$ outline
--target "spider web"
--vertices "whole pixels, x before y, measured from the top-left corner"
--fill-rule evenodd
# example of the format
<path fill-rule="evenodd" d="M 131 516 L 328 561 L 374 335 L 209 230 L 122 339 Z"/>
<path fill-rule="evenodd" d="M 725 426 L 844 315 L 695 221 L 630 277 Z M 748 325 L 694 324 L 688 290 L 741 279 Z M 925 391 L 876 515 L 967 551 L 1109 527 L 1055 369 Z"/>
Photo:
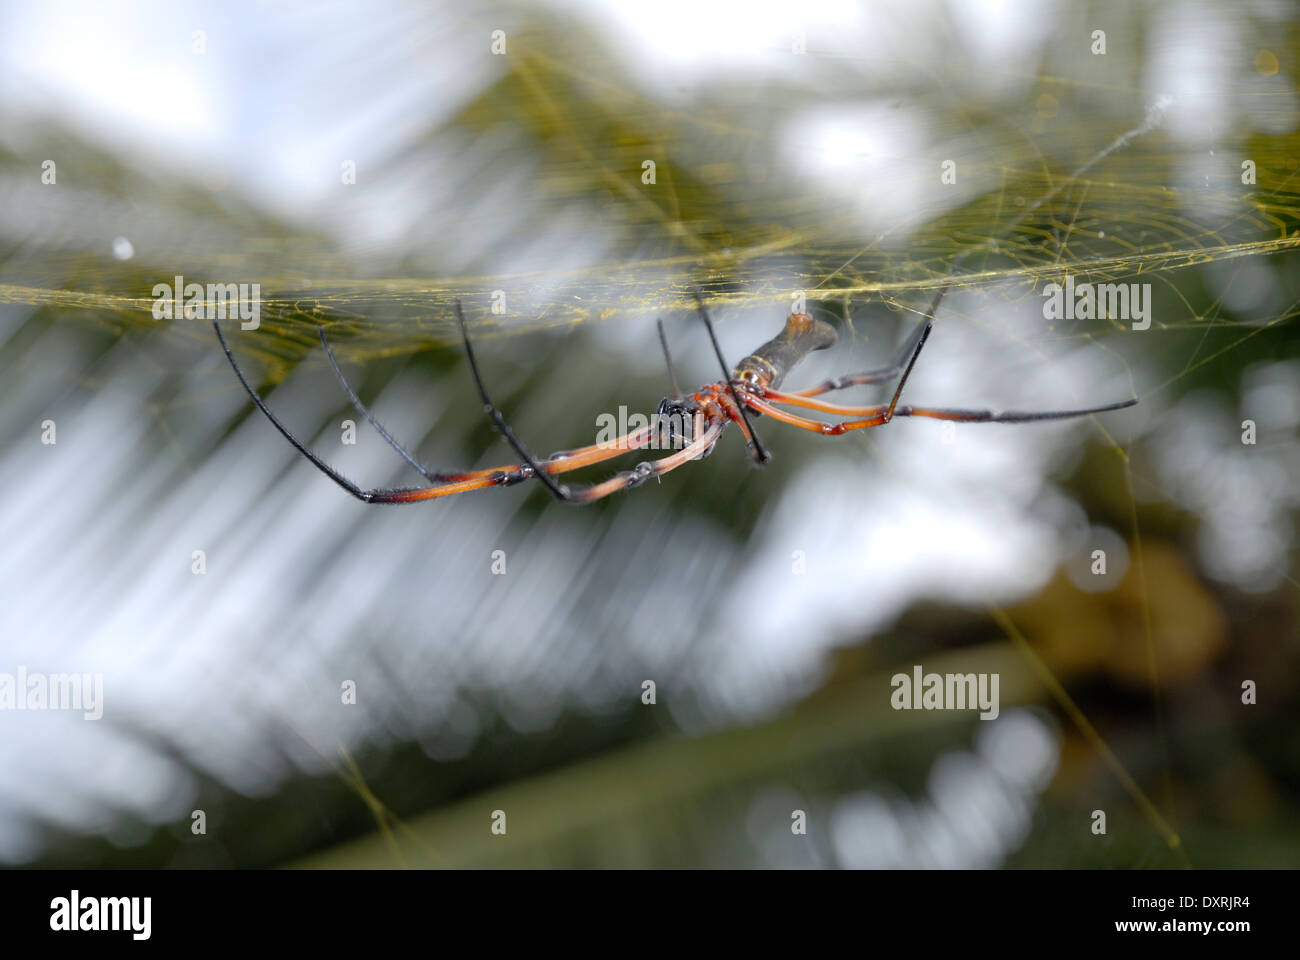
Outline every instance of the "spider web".
<path fill-rule="evenodd" d="M 1074 347 L 1094 354 L 1147 405 L 1171 405 L 1199 387 L 1235 390 L 1252 364 L 1295 355 L 1293 325 L 1300 311 L 1294 252 L 1300 242 L 1300 144 L 1294 135 L 1253 135 L 1247 142 L 1220 142 L 1211 154 L 1170 134 L 1160 104 L 1143 103 L 1137 89 L 1111 89 L 1102 119 L 1084 121 L 1096 93 L 1088 80 L 1047 74 L 1035 79 L 1021 111 L 978 117 L 940 84 L 938 132 L 926 157 L 894 165 L 891 186 L 917 199 L 914 210 L 881 218 L 830 188 L 815 190 L 765 149 L 754 114 L 725 101 L 678 112 L 651 101 L 609 63 L 563 57 L 547 43 L 519 44 L 522 51 L 504 75 L 449 121 L 408 146 L 399 160 L 415 167 L 444 141 L 516 127 L 503 149 L 529 157 L 528 202 L 507 230 L 489 225 L 486 252 L 460 269 L 440 271 L 428 254 L 386 259 L 276 222 L 232 197 L 201 210 L 218 229 L 173 247 L 161 270 L 164 215 L 152 210 L 135 225 L 136 260 L 120 264 L 65 239 L 80 216 L 49 207 L 0 280 L 0 303 L 37 308 L 60 324 L 96 328 L 148 352 L 159 337 L 173 349 L 212 352 L 211 334 L 202 323 L 154 321 L 152 284 L 178 273 L 197 281 L 245 278 L 262 283 L 262 331 L 237 343 L 264 385 L 284 382 L 300 365 L 321 367 L 315 326 L 324 324 L 345 364 L 381 363 L 428 353 L 448 362 L 458 346 L 451 305 L 463 301 L 474 337 L 504 352 L 534 333 L 628 328 L 650 330 L 657 315 L 689 314 L 698 288 L 728 334 L 742 324 L 756 343 L 799 295 L 839 323 L 855 358 L 888 356 L 900 330 L 922 318 L 936 292 L 949 287 L 938 324 L 976 329 L 990 350 L 1010 350 L 1044 363 Z M 1098 425 L 1098 439 L 1118 469 L 1100 486 L 1121 500 L 1128 518 L 1145 657 L 1157 719 L 1162 689 L 1144 559 L 1144 505 L 1155 497 L 1174 503 L 1148 463 Z M 1042 317 L 1043 288 L 1070 275 L 1077 284 L 1150 283 L 1154 293 L 1149 330 L 1117 317 L 1047 321 L 1028 327 L 1009 318 Z M 1186 862 L 1165 795 L 1115 757 L 1060 682 L 1051 693 L 1120 780 L 1175 862 Z M 436 215 L 416 201 L 406 247 L 419 248 L 427 222 L 474 224 L 472 201 L 446 203 L 458 180 L 473 184 L 477 170 L 451 170 Z M 1036 638 L 1016 614 L 995 605 L 991 611 L 1012 645 L 1032 656 Z M 1287 105 L 1265 90 L 1243 93 L 1254 115 L 1284 126 Z M 538 247 L 586 250 L 585 263 L 547 268 Z M 192 203 L 185 184 L 156 190 L 162 209 L 176 213 Z M 163 398 L 153 410 L 162 425 L 184 414 L 192 400 Z M 1256 287 L 1265 275 L 1272 282 L 1270 296 L 1240 296 L 1233 283 Z M 943 183 L 941 163 L 955 161 L 956 184 Z M 657 165 L 654 185 L 640 179 L 647 158 Z M 1242 183 L 1242 161 L 1253 163 L 1255 183 Z M 497 290 L 505 292 L 506 311 L 493 313 Z M 94 378 L 74 374 L 73 382 L 93 391 Z"/>

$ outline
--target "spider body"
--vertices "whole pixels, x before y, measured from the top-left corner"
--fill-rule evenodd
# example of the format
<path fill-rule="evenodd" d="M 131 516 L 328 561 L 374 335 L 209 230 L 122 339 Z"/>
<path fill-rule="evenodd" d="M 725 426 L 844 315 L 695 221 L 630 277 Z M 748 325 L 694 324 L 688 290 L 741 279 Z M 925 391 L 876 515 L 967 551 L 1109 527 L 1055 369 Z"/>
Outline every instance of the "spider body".
<path fill-rule="evenodd" d="M 688 444 L 701 432 L 707 408 L 710 416 L 717 416 L 720 412 L 715 391 L 707 388 L 687 398 L 664 398 L 658 406 L 655 416 L 659 439 L 664 439 L 679 449 Z M 707 456 L 714 450 L 711 445 L 700 458 Z"/>
<path fill-rule="evenodd" d="M 836 332 L 830 325 L 805 313 L 791 313 L 781 332 L 742 360 L 732 373 L 732 378 L 760 388 L 779 388 L 791 369 L 810 352 L 825 349 L 833 345 L 836 339 Z"/>
<path fill-rule="evenodd" d="M 966 422 L 1022 423 L 1068 419 L 1132 406 L 1136 399 L 1076 410 L 1040 412 L 1002 412 L 899 405 L 903 388 L 931 330 L 945 287 L 937 294 L 923 323 L 909 340 L 897 362 L 887 367 L 836 378 L 794 393 L 778 389 L 794 366 L 812 351 L 829 348 L 837 338 L 832 326 L 805 313 L 791 313 L 780 332 L 730 369 L 724 360 L 711 322 L 701 300 L 697 303 L 725 378 L 683 396 L 678 389 L 661 323 L 658 329 L 674 385 L 674 395 L 661 401 L 655 420 L 616 439 L 535 459 L 511 430 L 486 391 L 458 302 L 455 307 L 470 370 L 489 418 L 523 462 L 486 469 L 449 473 L 427 469 L 397 442 L 362 403 L 340 370 L 323 328 L 318 328 L 320 339 L 338 379 L 354 405 L 386 441 L 431 484 L 426 487 L 364 490 L 323 461 L 279 421 L 242 373 L 216 321 L 213 325 L 226 356 L 253 402 L 297 451 L 351 495 L 365 503 L 402 503 L 413 502 L 538 479 L 557 499 L 574 504 L 590 503 L 665 474 L 690 461 L 709 456 L 727 425 L 734 422 L 744 435 L 752 460 L 761 466 L 771 459 L 750 423 L 750 416 L 761 416 L 824 435 L 839 435 L 852 430 L 882 426 L 897 417 L 917 417 Z M 655 447 L 665 434 L 676 451 L 666 456 L 643 462 L 600 483 L 570 486 L 557 481 L 554 476 L 603 462 L 635 450 Z M 889 404 L 845 406 L 818 399 L 824 393 L 898 379 Z M 786 407 L 797 407 L 834 415 L 835 423 L 793 414 Z"/>
<path fill-rule="evenodd" d="M 703 425 L 715 420 L 741 422 L 740 405 L 748 403 L 743 397 L 763 397 L 767 388 L 777 388 L 792 368 L 810 352 L 832 346 L 836 339 L 834 327 L 805 313 L 791 313 L 779 334 L 742 359 L 731 372 L 729 379 L 707 384 L 688 397 L 676 396 L 662 399 L 656 413 L 656 420 L 660 426 L 660 435 L 676 445 L 687 445 L 702 432 Z M 710 454 L 716 445 L 716 441 L 696 458 L 702 459 Z M 762 411 L 754 410 L 754 416 L 762 416 Z"/>

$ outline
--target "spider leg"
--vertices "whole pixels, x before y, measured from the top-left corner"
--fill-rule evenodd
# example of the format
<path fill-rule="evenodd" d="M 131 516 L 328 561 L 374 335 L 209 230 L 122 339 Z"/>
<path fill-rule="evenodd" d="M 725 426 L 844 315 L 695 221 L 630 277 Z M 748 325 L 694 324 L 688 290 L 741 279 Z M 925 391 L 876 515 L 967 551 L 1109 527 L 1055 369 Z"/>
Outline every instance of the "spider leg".
<path fill-rule="evenodd" d="M 565 485 L 557 483 L 536 461 L 514 434 L 506 423 L 502 415 L 490 398 L 478 368 L 469 337 L 460 302 L 455 303 L 456 314 L 472 375 L 477 387 L 486 411 L 499 432 L 532 470 L 534 474 L 558 500 L 570 501 L 569 492 Z"/>
<path fill-rule="evenodd" d="M 1030 422 L 1038 420 L 1062 419 L 1119 409 L 1137 404 L 1138 400 L 1133 399 L 1096 407 L 1069 411 L 1031 412 L 1009 411 L 995 414 L 988 411 L 967 410 L 943 408 L 924 408 L 905 405 L 896 409 L 892 417 L 915 416 L 975 422 Z M 829 413 L 844 417 L 873 417 L 888 409 L 880 405 L 858 406 L 841 405 L 809 399 L 799 394 L 790 394 L 765 388 L 761 395 L 762 399 L 776 403 L 807 408 Z"/>
<path fill-rule="evenodd" d="M 537 463 L 548 474 L 556 474 L 576 470 L 612 459 L 649 445 L 655 437 L 654 426 L 645 426 L 611 440 L 574 449 L 556 452 Z M 510 484 L 533 478 L 533 468 L 524 462 L 464 472 L 450 476 L 455 481 L 468 480 L 503 474 L 508 474 Z"/>
<path fill-rule="evenodd" d="M 643 462 L 630 471 L 623 471 L 605 482 L 583 486 L 568 487 L 569 503 L 586 505 L 617 492 L 635 487 L 652 478 L 661 476 L 704 454 L 717 439 L 726 424 L 725 420 L 716 417 L 710 419 L 706 428 L 699 436 L 684 448 L 658 460 Z"/>
<path fill-rule="evenodd" d="M 877 426 L 887 422 L 885 418 L 887 408 L 883 406 L 868 408 L 877 412 L 873 415 L 861 420 L 845 421 L 834 424 L 808 418 L 782 410 L 769 404 L 755 396 L 747 396 L 746 401 L 751 408 L 784 423 L 826 435 L 837 435 L 851 430 Z"/>
<path fill-rule="evenodd" d="M 836 391 L 854 386 L 871 384 L 890 380 L 899 375 L 903 369 L 903 365 L 915 349 L 918 341 L 925 329 L 926 324 L 920 324 L 909 338 L 897 360 L 890 366 L 860 373 L 851 374 L 826 380 L 814 387 L 794 392 L 793 395 L 801 397 L 815 397 L 827 392 Z"/>
<path fill-rule="evenodd" d="M 682 396 L 674 370 L 662 319 L 657 320 L 658 334 L 660 341 L 671 383 L 673 390 L 673 399 L 678 400 Z"/>
<path fill-rule="evenodd" d="M 926 341 L 932 329 L 937 311 L 951 283 L 949 280 L 938 292 L 932 302 L 920 331 L 915 337 L 915 345 L 911 350 L 910 355 L 891 400 L 885 422 L 893 416 L 903 389 Z"/>
<path fill-rule="evenodd" d="M 523 463 L 476 470 L 450 472 L 434 471 L 421 464 L 399 444 L 371 413 L 348 383 L 336 360 L 323 328 L 317 328 L 328 358 L 338 379 L 356 409 L 362 413 L 380 435 L 415 469 L 432 482 L 439 483 L 475 479 L 501 473 L 521 474 L 520 479 L 527 479 L 528 464 Z M 653 436 L 652 428 L 646 427 L 609 441 L 555 454 L 538 463 L 549 474 L 571 471 L 603 461 L 648 444 Z"/>
<path fill-rule="evenodd" d="M 962 422 L 1019 423 L 1062 420 L 1108 412 L 1134 406 L 1139 402 L 1137 397 L 1094 407 L 1062 411 L 1012 411 L 996 412 L 984 410 L 973 410 L 908 406 L 899 407 L 893 412 L 893 417 L 919 417 Z"/>
<path fill-rule="evenodd" d="M 733 400 L 742 418 L 742 429 L 754 462 L 759 465 L 764 465 L 771 460 L 771 454 L 764 448 L 748 418 L 745 406 L 732 380 L 732 369 L 727 365 L 720 348 L 713 325 L 698 290 L 695 294 L 699 313 L 705 324 L 717 358 L 722 368 L 724 379 L 728 385 Z"/>
<path fill-rule="evenodd" d="M 837 435 L 847 430 L 866 428 L 882 425 L 895 417 L 919 417 L 964 422 L 1020 423 L 1059 420 L 1122 409 L 1137 404 L 1136 398 L 1096 407 L 1066 411 L 993 411 L 909 406 L 898 406 L 903 388 L 932 329 L 937 310 L 951 284 L 947 283 L 939 290 L 927 311 L 926 320 L 912 336 L 894 367 L 827 381 L 811 389 L 789 393 L 762 387 L 760 395 L 764 399 L 856 419 L 830 424 L 780 411 L 749 393 L 745 400 L 751 407 L 784 422 L 828 435 Z M 888 378 L 891 371 L 903 366 L 903 372 L 888 406 L 847 406 L 811 399 L 823 393 L 849 386 Z"/>
<path fill-rule="evenodd" d="M 403 503 L 435 498 L 496 486 L 511 485 L 535 476 L 528 464 L 513 465 L 444 476 L 452 479 L 429 488 L 362 488 L 344 476 L 315 454 L 279 420 L 252 386 L 239 366 L 218 324 L 214 321 L 213 326 L 223 350 L 243 387 L 256 406 L 299 453 L 350 495 L 366 503 Z M 548 474 L 573 470 L 619 456 L 649 443 L 653 435 L 652 427 L 645 427 L 608 442 L 556 454 L 544 461 Z"/>
<path fill-rule="evenodd" d="M 790 393 L 764 387 L 758 394 L 760 398 L 771 402 L 831 413 L 843 417 L 868 416 L 882 409 L 880 405 L 854 406 L 837 404 L 810 398 L 805 391 Z"/>
<path fill-rule="evenodd" d="M 910 405 L 893 408 L 883 405 L 859 408 L 840 408 L 862 414 L 861 419 L 827 423 L 786 412 L 752 395 L 745 398 L 751 407 L 782 422 L 825 435 L 839 435 L 848 431 L 879 426 L 896 417 L 921 417 L 962 422 L 1021 423 L 1069 419 L 1131 407 L 1137 403 L 1137 399 L 1131 399 L 1091 408 L 1063 411 L 999 411 L 920 407 Z"/>
<path fill-rule="evenodd" d="M 575 505 L 585 505 L 620 491 L 639 486 L 649 479 L 661 476 L 701 455 L 715 442 L 726 422 L 719 418 L 713 418 L 704 432 L 695 440 L 681 450 L 655 461 L 644 461 L 631 470 L 621 472 L 608 480 L 597 484 L 579 485 L 566 485 L 564 501 Z M 433 487 L 426 489 L 400 491 L 395 500 L 402 502 L 410 502 L 443 496 L 445 487 Z M 470 481 L 475 483 L 492 482 L 490 477 L 482 481 Z M 620 449 L 610 456 L 628 451 Z"/>
<path fill-rule="evenodd" d="M 245 390 L 258 408 L 296 450 L 340 487 L 358 500 L 369 503 L 403 502 L 412 493 L 425 491 L 405 489 L 365 489 L 352 482 L 316 455 L 277 418 L 250 383 L 237 363 L 217 321 L 213 321 L 213 326 L 225 354 Z M 432 495 L 443 496 L 500 484 L 508 479 L 504 473 L 442 485 L 431 489 L 438 492 Z"/>
<path fill-rule="evenodd" d="M 371 425 L 405 461 L 428 480 L 435 483 L 466 479 L 466 474 L 434 471 L 422 464 L 399 443 L 392 436 L 378 421 L 360 399 L 347 380 L 338 364 L 331 346 L 327 339 L 323 326 L 318 326 L 318 333 L 330 364 L 334 371 L 338 380 L 354 406 L 368 421 Z"/>
<path fill-rule="evenodd" d="M 654 462 L 643 462 L 631 471 L 625 471 L 602 483 L 571 488 L 555 482 L 550 475 L 530 454 L 506 424 L 502 415 L 490 399 L 478 368 L 459 301 L 456 302 L 456 312 L 472 374 L 487 412 L 502 435 L 520 455 L 536 477 L 544 483 L 559 500 L 574 504 L 587 504 L 624 489 L 639 485 L 649 478 L 662 475 L 701 454 L 711 446 L 721 432 L 725 421 L 717 420 L 698 438 L 680 451 Z M 591 462 L 616 456 L 626 450 L 613 445 L 611 449 L 590 454 Z M 567 459 L 564 463 L 570 470 L 574 468 Z"/>
<path fill-rule="evenodd" d="M 744 414 L 744 406 L 738 406 L 727 399 L 723 401 L 724 414 L 731 421 L 737 424 L 748 442 L 751 436 L 751 427 L 747 418 Z"/>

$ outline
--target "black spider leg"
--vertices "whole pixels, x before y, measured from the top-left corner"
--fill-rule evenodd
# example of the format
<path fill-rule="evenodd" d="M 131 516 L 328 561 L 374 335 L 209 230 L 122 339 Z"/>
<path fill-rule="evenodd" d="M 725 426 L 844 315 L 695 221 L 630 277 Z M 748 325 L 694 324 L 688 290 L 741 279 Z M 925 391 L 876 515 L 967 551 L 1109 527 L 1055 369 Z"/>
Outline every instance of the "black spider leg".
<path fill-rule="evenodd" d="M 1139 403 L 1137 397 L 1094 407 L 1061 411 L 1013 411 L 997 412 L 986 410 L 969 410 L 946 408 L 917 408 L 907 405 L 898 408 L 894 416 L 930 416 L 939 412 L 947 416 L 933 418 L 960 422 L 1021 423 L 1061 420 L 1115 411 L 1131 407 Z M 915 412 L 919 409 L 927 412 Z"/>
<path fill-rule="evenodd" d="M 695 290 L 695 296 L 700 314 L 707 328 L 715 353 L 723 371 L 723 377 L 737 406 L 739 413 L 752 440 L 749 444 L 751 451 L 751 458 L 757 465 L 764 465 L 771 461 L 771 455 L 763 446 L 746 412 L 746 405 L 741 399 L 732 380 L 732 372 L 724 358 L 712 323 L 699 292 Z"/>
<path fill-rule="evenodd" d="M 368 421 L 371 425 L 402 457 L 406 462 L 431 482 L 437 483 L 454 481 L 461 476 L 457 473 L 443 473 L 431 470 L 422 464 L 399 443 L 392 436 L 377 420 L 363 403 L 348 382 L 340 368 L 322 326 L 318 326 L 318 332 L 328 359 L 338 380 L 349 397 L 352 404 Z"/>
<path fill-rule="evenodd" d="M 885 423 L 892 418 L 904 387 L 924 345 L 932 329 L 937 311 L 951 284 L 951 279 L 938 291 L 927 313 L 926 318 L 906 366 L 900 378 L 885 415 Z"/>
<path fill-rule="evenodd" d="M 669 444 L 678 449 L 690 440 L 689 435 L 678 432 L 674 418 L 681 416 L 680 405 L 682 395 L 675 372 L 662 318 L 657 318 L 658 334 L 673 392 L 671 398 L 661 403 L 657 412 L 659 432 L 655 435 L 661 439 L 666 432 Z"/>
<path fill-rule="evenodd" d="M 850 374 L 824 380 L 810 391 L 797 391 L 805 395 L 815 395 L 856 386 L 873 384 L 888 380 L 891 381 L 900 375 L 907 360 L 911 355 L 926 326 L 922 324 L 918 324 L 899 353 L 898 357 L 891 365 L 859 373 Z"/>
<path fill-rule="evenodd" d="M 217 321 L 213 321 L 213 327 L 227 358 L 244 388 L 255 404 L 268 419 L 293 447 L 339 486 L 356 498 L 365 502 L 371 502 L 376 492 L 365 490 L 346 478 L 315 454 L 282 424 L 251 385 L 238 365 Z"/>
<path fill-rule="evenodd" d="M 456 315 L 471 372 L 486 411 L 497 429 L 525 463 L 556 498 L 566 502 L 574 502 L 566 485 L 557 483 L 553 477 L 541 467 L 511 430 L 489 396 L 479 370 L 468 333 L 460 302 L 456 300 L 455 305 Z"/>
<path fill-rule="evenodd" d="M 245 391 L 256 406 L 293 448 L 350 495 L 363 502 L 380 504 L 416 502 L 433 497 L 417 495 L 439 490 L 439 486 L 427 488 L 385 488 L 365 489 L 350 481 L 315 454 L 275 416 L 248 380 L 239 366 L 218 324 L 214 321 L 213 326 L 225 354 Z M 640 463 L 633 470 L 623 471 L 606 483 L 585 485 L 575 488 L 564 487 L 567 503 L 586 504 L 615 492 L 639 486 L 648 479 L 660 475 L 676 466 L 665 467 L 662 461 Z M 488 480 L 495 485 L 507 485 L 528 477 L 521 468 L 516 471 L 466 479 Z M 483 393 L 471 352 L 471 366 Z M 718 419 L 709 425 L 720 427 L 724 421 Z M 515 451 L 523 453 L 517 445 Z M 536 474 L 536 461 L 532 468 Z"/>
<path fill-rule="evenodd" d="M 657 321 L 658 334 L 660 341 L 671 383 L 673 390 L 673 400 L 679 400 L 682 396 L 675 373 L 662 319 L 660 317 Z"/>

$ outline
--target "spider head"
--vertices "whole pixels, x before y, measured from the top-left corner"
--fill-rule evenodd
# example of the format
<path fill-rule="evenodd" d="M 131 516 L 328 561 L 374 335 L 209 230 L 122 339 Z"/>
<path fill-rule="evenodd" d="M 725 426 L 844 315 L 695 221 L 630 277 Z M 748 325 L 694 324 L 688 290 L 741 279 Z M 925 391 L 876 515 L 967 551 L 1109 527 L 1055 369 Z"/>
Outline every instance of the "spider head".
<path fill-rule="evenodd" d="M 695 437 L 700 426 L 701 412 L 697 404 L 686 400 L 665 398 L 660 403 L 655 416 L 655 425 L 657 429 L 657 440 L 661 447 L 680 449 L 690 443 Z"/>

